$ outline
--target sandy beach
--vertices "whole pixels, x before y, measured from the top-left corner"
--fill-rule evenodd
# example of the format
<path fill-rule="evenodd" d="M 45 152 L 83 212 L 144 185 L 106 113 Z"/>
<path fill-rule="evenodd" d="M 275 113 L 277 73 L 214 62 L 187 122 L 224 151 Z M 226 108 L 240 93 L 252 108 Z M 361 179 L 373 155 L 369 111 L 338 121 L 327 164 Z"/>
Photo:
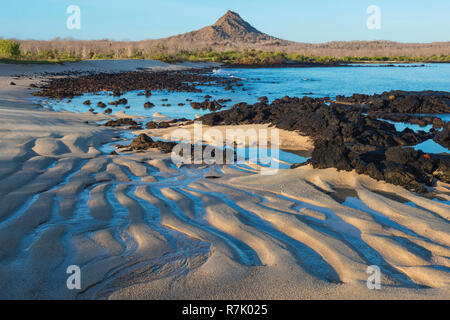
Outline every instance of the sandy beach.
<path fill-rule="evenodd" d="M 174 166 L 169 156 L 156 150 L 116 155 L 102 152 L 102 146 L 117 140 L 121 130 L 97 126 L 98 122 L 117 118 L 113 115 L 85 113 L 55 112 L 43 109 L 34 102 L 28 85 L 44 78 L 43 74 L 70 71 L 116 72 L 142 69 L 160 71 L 206 66 L 199 64 L 172 65 L 149 60 L 87 61 L 64 65 L 18 65 L 0 64 L 0 255 L 0 299 L 359 299 L 450 299 L 450 205 L 432 200 L 396 186 L 353 172 L 339 172 L 335 169 L 317 170 L 310 166 L 281 170 L 274 176 L 259 175 L 257 164 L 244 170 L 231 166 Z M 313 147 L 310 138 L 281 131 L 281 149 L 310 151 Z M 82 273 L 82 290 L 68 290 L 66 268 L 71 265 L 80 266 Z M 381 290 L 368 290 L 367 267 L 377 265 L 381 271 Z M 450 185 L 439 181 L 433 192 L 440 199 L 450 200 Z M 154 129 L 134 132 L 165 138 L 170 137 L 171 129 Z"/>

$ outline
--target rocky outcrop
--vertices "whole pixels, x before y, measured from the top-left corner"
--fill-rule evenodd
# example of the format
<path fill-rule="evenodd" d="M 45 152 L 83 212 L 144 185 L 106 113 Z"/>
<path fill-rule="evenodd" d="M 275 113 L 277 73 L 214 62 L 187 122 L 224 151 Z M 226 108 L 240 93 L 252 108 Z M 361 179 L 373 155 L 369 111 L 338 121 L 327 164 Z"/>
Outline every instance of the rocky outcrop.
<path fill-rule="evenodd" d="M 115 105 L 113 106 L 121 105 L 125 105 L 129 102 L 128 101 L 126 98 L 121 98 L 121 99 L 107 103 L 110 105 Z"/>
<path fill-rule="evenodd" d="M 211 74 L 205 74 L 205 70 L 190 70 L 184 71 L 148 72 L 144 71 L 124 72 L 111 74 L 103 73 L 86 75 L 75 77 L 57 77 L 49 79 L 49 81 L 40 85 L 40 91 L 33 93 L 35 95 L 61 99 L 66 98 L 70 99 L 75 96 L 80 96 L 86 93 L 109 92 L 125 92 L 137 90 L 145 91 L 147 96 L 151 95 L 151 91 L 156 90 L 166 90 L 170 92 L 203 92 L 198 86 L 203 85 L 210 85 L 226 87 L 236 83 L 240 80 L 236 78 L 219 77 Z M 127 99 L 119 99 L 120 104 Z M 85 105 L 90 105 L 90 101 L 85 101 Z"/>
<path fill-rule="evenodd" d="M 384 113 L 402 113 L 409 114 L 450 113 L 450 93 L 446 92 L 432 91 L 423 91 L 419 92 L 394 90 L 380 94 L 376 94 L 372 96 L 359 94 L 355 94 L 350 97 L 338 96 L 337 95 L 336 100 L 342 102 L 348 102 L 367 105 L 372 112 L 380 111 Z"/>
<path fill-rule="evenodd" d="M 214 112 L 215 111 L 222 109 L 224 106 L 219 103 L 218 101 L 214 100 L 212 101 L 206 100 L 204 101 L 199 103 L 197 102 L 191 102 L 190 104 L 193 109 L 209 110 Z"/>
<path fill-rule="evenodd" d="M 130 118 L 119 118 L 121 119 L 107 121 L 106 123 L 101 126 L 111 127 L 130 126 L 134 127 L 138 126 L 138 124 L 137 122 Z"/>
<path fill-rule="evenodd" d="M 297 98 L 283 97 L 285 98 L 275 100 L 269 105 L 265 103 L 257 103 L 253 105 L 242 103 L 235 105 L 232 109 L 209 114 L 198 119 L 207 125 L 233 125 L 259 123 L 269 123 L 281 129 L 300 132 L 317 140 L 321 139 L 350 144 L 356 144 L 374 147 L 387 147 L 401 145 L 414 145 L 433 137 L 433 133 L 416 133 L 408 129 L 398 133 L 393 125 L 369 116 L 362 115 L 360 111 L 350 107 L 336 104 L 326 105 L 324 100 L 305 97 L 301 99 Z"/>
<path fill-rule="evenodd" d="M 416 192 L 427 192 L 426 186 L 431 186 L 436 179 L 447 182 L 450 176 L 449 156 L 445 155 L 428 154 L 406 147 L 418 144 L 435 136 L 435 131 L 427 133 L 423 131 L 416 133 L 408 128 L 398 133 L 394 126 L 370 115 L 364 115 L 358 107 L 332 103 L 327 106 L 325 99 L 301 98 L 284 97 L 273 101 L 270 105 L 262 98 L 259 103 L 252 105 L 242 103 L 235 105 L 232 109 L 209 114 L 198 119 L 207 125 L 270 124 L 278 128 L 297 132 L 312 137 L 314 141 L 314 150 L 311 158 L 306 164 L 310 164 L 315 168 L 335 168 L 348 171 L 355 170 L 359 173 L 368 175 L 375 179 L 402 186 Z M 448 141 L 448 131 L 443 131 L 439 136 L 442 141 Z M 305 164 L 297 164 L 292 167 L 297 167 Z"/>
<path fill-rule="evenodd" d="M 152 138 L 145 134 L 140 134 L 138 137 L 133 140 L 131 144 L 127 147 L 125 147 L 129 149 L 127 150 L 122 150 L 125 151 L 143 151 L 154 148 L 159 149 L 161 152 L 166 153 L 170 153 L 172 150 L 177 144 L 178 143 L 172 142 L 158 141 L 154 141 Z"/>
<path fill-rule="evenodd" d="M 446 92 L 434 91 L 410 92 L 396 90 L 370 96 L 369 95 L 355 94 L 349 97 L 337 96 L 336 101 L 343 103 L 351 104 L 374 117 L 382 118 L 396 122 L 405 122 L 422 126 L 431 125 L 435 128 L 442 128 L 446 123 L 438 117 L 434 116 L 422 116 L 419 114 L 446 114 L 450 113 L 450 93 Z"/>
<path fill-rule="evenodd" d="M 122 149 L 121 151 L 143 151 L 154 148 L 159 150 L 164 153 L 170 153 L 173 149 L 178 143 L 174 142 L 160 141 L 154 141 L 152 138 L 145 134 L 141 134 L 136 138 L 135 138 L 129 146 L 116 146 Z M 194 145 L 190 145 L 191 151 L 191 160 L 195 160 L 195 149 Z M 217 149 L 213 148 L 210 150 L 212 159 L 214 159 Z M 201 152 L 202 158 L 205 150 L 208 146 L 202 144 L 202 154 Z M 222 163 L 226 163 L 226 153 L 224 150 L 223 155 Z M 236 154 L 234 154 L 234 160 L 237 158 Z M 182 151 L 178 156 L 183 156 Z"/>
<path fill-rule="evenodd" d="M 438 143 L 447 148 L 450 149 L 450 122 L 447 122 L 442 131 L 437 134 L 434 140 Z"/>
<path fill-rule="evenodd" d="M 144 102 L 144 108 L 147 109 L 151 108 L 155 106 L 154 104 L 150 102 L 146 102 L 145 104 Z"/>
<path fill-rule="evenodd" d="M 158 122 L 152 121 L 148 122 L 146 125 L 147 130 L 148 129 L 159 129 L 166 128 L 170 127 L 170 123 L 165 121 Z"/>

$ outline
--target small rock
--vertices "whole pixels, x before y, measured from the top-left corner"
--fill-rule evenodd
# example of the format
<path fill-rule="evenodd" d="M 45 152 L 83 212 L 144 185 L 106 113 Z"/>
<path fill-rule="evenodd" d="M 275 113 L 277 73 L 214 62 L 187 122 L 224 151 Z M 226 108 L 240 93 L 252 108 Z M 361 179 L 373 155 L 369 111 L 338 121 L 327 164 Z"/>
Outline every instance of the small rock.
<path fill-rule="evenodd" d="M 155 105 L 154 104 L 150 102 L 146 102 L 145 104 L 144 102 L 144 108 L 148 109 L 154 107 Z"/>

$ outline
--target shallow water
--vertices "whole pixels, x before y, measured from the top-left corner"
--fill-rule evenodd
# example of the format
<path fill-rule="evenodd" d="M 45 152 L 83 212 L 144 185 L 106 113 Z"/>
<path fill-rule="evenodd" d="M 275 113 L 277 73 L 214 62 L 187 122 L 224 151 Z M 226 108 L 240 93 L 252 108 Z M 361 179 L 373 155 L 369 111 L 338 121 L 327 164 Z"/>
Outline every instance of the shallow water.
<path fill-rule="evenodd" d="M 236 153 L 238 156 L 238 160 L 234 165 L 238 168 L 246 168 L 252 170 L 245 163 L 249 162 L 249 163 L 258 165 L 264 167 L 269 167 L 283 169 L 289 169 L 293 164 L 302 163 L 308 160 L 310 157 L 301 156 L 292 152 L 279 149 L 274 149 L 258 147 L 247 147 L 243 148 L 237 148 Z M 124 130 L 121 134 L 121 138 L 105 145 L 101 146 L 99 150 L 104 154 L 109 154 L 113 151 L 115 151 L 119 154 L 125 154 L 120 152 L 120 149 L 116 149 L 116 145 L 130 145 L 134 138 L 134 136 L 129 130 Z M 153 137 L 154 140 L 166 141 L 166 140 Z"/>
<path fill-rule="evenodd" d="M 203 115 L 211 111 L 195 110 L 190 107 L 188 99 L 198 102 L 204 101 L 204 95 L 211 95 L 215 99 L 233 99 L 225 106 L 230 107 L 239 102 L 256 103 L 259 96 L 267 96 L 270 101 L 287 95 L 294 96 L 329 97 L 333 99 L 338 95 L 351 95 L 355 93 L 368 94 L 380 93 L 391 90 L 407 90 L 411 91 L 434 90 L 450 91 L 450 64 L 428 64 L 423 67 L 384 67 L 375 65 L 365 66 L 332 67 L 320 68 L 315 67 L 305 68 L 269 68 L 251 69 L 227 68 L 214 70 L 214 73 L 220 76 L 236 77 L 242 79 L 244 86 L 236 88 L 236 92 L 226 91 L 220 87 L 202 87 L 203 93 L 196 93 L 157 91 L 152 91 L 152 97 L 138 96 L 139 91 L 132 91 L 125 94 L 120 98 L 127 98 L 130 109 L 125 109 L 125 106 L 112 106 L 113 112 L 124 111 L 129 114 L 149 117 L 158 112 L 173 118 L 184 118 L 194 119 L 196 114 Z M 96 107 L 98 101 L 107 103 L 118 99 L 106 93 L 99 93 L 98 95 L 90 94 L 73 98 L 69 104 L 66 99 L 61 102 L 50 101 L 49 105 L 57 110 L 61 109 L 78 112 L 86 112 L 90 107 L 81 104 L 86 100 L 91 100 L 93 108 L 100 113 L 104 110 Z M 146 110 L 143 105 L 148 101 L 154 103 L 155 107 Z M 172 104 L 168 107 L 162 104 Z M 177 105 L 184 102 L 184 106 Z"/>
<path fill-rule="evenodd" d="M 385 121 L 386 122 L 394 125 L 396 130 L 399 132 L 400 132 L 406 129 L 407 128 L 412 130 L 415 132 L 423 131 L 428 132 L 433 128 L 433 125 L 427 125 L 423 127 L 417 124 L 413 124 L 400 122 L 396 122 L 380 118 L 380 119 L 377 120 Z"/>
<path fill-rule="evenodd" d="M 426 153 L 438 153 L 436 154 L 445 153 L 450 154 L 450 150 L 442 146 L 434 141 L 430 139 L 423 142 L 415 146 L 414 147 L 415 150 L 420 150 Z"/>
<path fill-rule="evenodd" d="M 194 119 L 199 115 L 210 114 L 210 110 L 194 110 L 187 99 L 197 102 L 204 101 L 205 95 L 210 95 L 215 99 L 229 99 L 233 100 L 225 104 L 227 109 L 239 102 L 256 103 L 258 97 L 267 96 L 270 101 L 287 95 L 294 96 L 329 97 L 333 99 L 338 95 L 344 95 L 349 96 L 355 93 L 368 94 L 380 93 L 391 90 L 397 90 L 420 91 L 425 90 L 450 91 L 450 64 L 427 64 L 423 67 L 412 67 L 404 64 L 391 67 L 377 65 L 316 68 L 263 68 L 255 69 L 229 68 L 217 69 L 212 72 L 219 76 L 242 78 L 243 87 L 237 87 L 234 92 L 225 90 L 221 87 L 214 87 L 198 86 L 204 91 L 200 93 L 156 91 L 152 91 L 152 96 L 148 97 L 137 94 L 143 91 L 133 91 L 125 93 L 121 98 L 127 98 L 129 109 L 125 109 L 125 105 L 110 106 L 114 113 L 122 111 L 131 115 L 146 117 L 145 121 L 153 120 L 153 113 L 158 112 L 171 118 L 183 118 Z M 88 94 L 68 100 L 56 101 L 48 101 L 48 106 L 56 110 L 66 110 L 74 112 L 87 112 L 91 106 L 97 112 L 103 112 L 103 108 L 98 108 L 97 103 L 101 101 L 107 103 L 119 99 L 108 93 L 103 92 L 96 94 Z M 430 140 L 415 147 L 427 153 L 450 153 L 449 150 Z M 400 123 L 384 120 L 395 125 L 397 132 L 409 128 L 416 132 L 421 130 L 430 131 L 432 125 L 421 127 L 415 124 Z M 306 159 L 290 159 L 294 155 L 286 152 L 281 154 L 281 160 L 289 163 L 302 162 Z M 155 107 L 145 110 L 144 103 L 148 101 L 154 103 Z M 450 121 L 450 114 L 436 115 L 445 121 Z M 103 152 L 109 152 L 113 150 L 113 143 L 103 148 Z M 83 105 L 84 100 L 90 100 L 92 104 L 88 106 Z M 127 137 L 127 144 L 131 137 Z M 172 106 L 162 106 L 168 104 Z"/>

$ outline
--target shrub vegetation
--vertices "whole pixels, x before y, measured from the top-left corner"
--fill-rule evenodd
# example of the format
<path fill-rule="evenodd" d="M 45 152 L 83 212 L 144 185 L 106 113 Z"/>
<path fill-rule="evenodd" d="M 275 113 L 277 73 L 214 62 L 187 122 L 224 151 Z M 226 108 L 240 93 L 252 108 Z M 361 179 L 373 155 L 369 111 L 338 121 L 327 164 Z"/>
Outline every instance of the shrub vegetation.
<path fill-rule="evenodd" d="M 415 57 L 413 56 L 352 56 L 336 57 L 320 55 L 311 55 L 271 51 L 246 50 L 238 51 L 233 50 L 225 51 L 202 50 L 196 51 L 191 51 L 181 50 L 174 52 L 169 52 L 162 50 L 156 53 L 147 53 L 142 49 L 135 48 L 127 50 L 123 49 L 118 51 L 98 51 L 92 50 L 82 53 L 78 53 L 74 50 L 70 51 L 66 51 L 55 49 L 40 49 L 32 51 L 21 52 L 20 44 L 14 41 L 8 40 L 0 40 L 0 62 L 17 63 L 53 63 L 70 62 L 82 60 L 117 59 L 152 59 L 170 63 L 174 63 L 186 61 L 195 62 L 216 62 L 228 65 L 238 65 L 259 66 L 289 64 L 294 63 L 308 65 L 334 65 L 352 63 L 421 62 L 450 62 L 450 55 L 433 55 L 428 57 L 424 56 Z"/>
<path fill-rule="evenodd" d="M 16 58 L 20 56 L 21 54 L 20 49 L 20 45 L 17 43 L 13 41 L 7 40 L 0 40 L 0 58 Z"/>

